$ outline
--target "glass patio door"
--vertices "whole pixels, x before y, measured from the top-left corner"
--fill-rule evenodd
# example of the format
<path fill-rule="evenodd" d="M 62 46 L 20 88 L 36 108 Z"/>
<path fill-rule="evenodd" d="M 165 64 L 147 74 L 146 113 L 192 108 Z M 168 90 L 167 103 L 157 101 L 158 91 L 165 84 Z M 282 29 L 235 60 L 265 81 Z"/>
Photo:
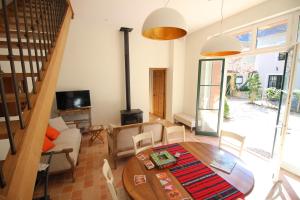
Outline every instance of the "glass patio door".
<path fill-rule="evenodd" d="M 284 145 L 282 155 L 283 153 L 281 166 L 282 167 L 291 172 L 300 176 L 300 155 L 299 157 L 300 147 L 299 143 L 300 141 L 300 57 L 299 44 L 297 48 L 297 53 L 295 53 L 295 62 L 294 77 L 291 90 L 291 94 L 289 111 L 287 121 L 287 129 L 286 131 Z"/>
<path fill-rule="evenodd" d="M 288 145 L 286 143 L 289 119 L 292 100 L 292 86 L 294 82 L 295 74 L 295 69 L 296 57 L 295 55 L 297 51 L 297 46 L 293 46 L 288 52 L 286 56 L 286 60 L 284 74 L 283 80 L 284 79 L 282 87 L 277 120 L 277 124 L 275 134 L 273 150 L 273 160 L 275 163 L 274 179 L 277 180 L 278 178 L 281 165 L 288 155 L 284 152 Z"/>
<path fill-rule="evenodd" d="M 197 90 L 196 115 L 196 134 L 203 135 L 214 136 L 218 136 L 220 121 L 221 111 L 223 88 L 224 67 L 225 59 L 199 59 L 198 81 Z"/>

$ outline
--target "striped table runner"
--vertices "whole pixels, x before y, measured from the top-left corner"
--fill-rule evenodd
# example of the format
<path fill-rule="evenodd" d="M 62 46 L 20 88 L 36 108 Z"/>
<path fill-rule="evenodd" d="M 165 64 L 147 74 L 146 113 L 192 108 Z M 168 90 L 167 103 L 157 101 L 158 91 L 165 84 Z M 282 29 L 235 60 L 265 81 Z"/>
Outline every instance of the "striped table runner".
<path fill-rule="evenodd" d="M 170 171 L 195 200 L 233 200 L 239 198 L 244 199 L 244 194 L 242 193 L 229 183 L 204 164 L 196 158 L 179 144 L 175 143 L 176 144 L 171 144 L 153 148 L 154 151 L 166 150 L 173 155 L 177 152 L 181 153 L 181 155 L 178 159 L 176 164 L 169 167 Z"/>

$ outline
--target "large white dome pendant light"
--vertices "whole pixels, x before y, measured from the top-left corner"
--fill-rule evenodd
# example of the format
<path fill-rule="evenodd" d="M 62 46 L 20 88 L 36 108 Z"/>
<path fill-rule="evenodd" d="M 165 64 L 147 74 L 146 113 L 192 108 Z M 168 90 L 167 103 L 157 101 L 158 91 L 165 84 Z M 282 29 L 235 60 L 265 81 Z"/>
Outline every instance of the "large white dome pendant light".
<path fill-rule="evenodd" d="M 177 11 L 174 9 L 165 7 L 156 10 L 151 13 L 150 14 L 146 19 L 143 25 L 142 31 L 142 35 L 147 38 L 158 40 L 171 40 L 180 38 L 186 35 L 187 33 L 187 29 L 185 21 L 182 15 Z"/>
<path fill-rule="evenodd" d="M 212 57 L 215 56 L 226 56 L 233 55 L 241 53 L 241 45 L 239 41 L 235 38 L 230 36 L 225 35 L 222 33 L 223 15 L 223 6 L 224 0 L 222 0 L 221 11 L 221 15 L 222 19 L 221 20 L 221 28 L 220 35 L 211 38 L 207 41 L 206 42 L 202 48 L 201 53 L 201 55 L 206 56 Z"/>

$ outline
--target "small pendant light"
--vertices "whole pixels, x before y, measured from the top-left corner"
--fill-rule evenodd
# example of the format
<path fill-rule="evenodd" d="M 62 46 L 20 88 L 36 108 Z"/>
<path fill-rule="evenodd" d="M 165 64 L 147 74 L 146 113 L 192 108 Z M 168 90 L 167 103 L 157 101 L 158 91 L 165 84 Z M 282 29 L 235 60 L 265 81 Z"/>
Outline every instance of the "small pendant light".
<path fill-rule="evenodd" d="M 235 38 L 231 36 L 224 35 L 222 32 L 223 18 L 223 6 L 224 0 L 222 0 L 221 11 L 221 18 L 222 16 L 221 23 L 221 27 L 220 35 L 213 37 L 206 41 L 206 42 L 202 48 L 201 53 L 201 55 L 206 56 L 212 56 L 210 57 L 217 56 L 226 56 L 233 55 L 241 53 L 241 45 L 239 41 Z"/>
<path fill-rule="evenodd" d="M 183 17 L 179 12 L 174 9 L 170 8 L 167 8 L 167 3 L 166 6 L 162 8 L 160 8 L 152 12 L 146 19 L 143 25 L 142 32 L 142 34 L 144 37 L 156 40 L 171 40 L 180 38 L 186 35 L 187 33 L 187 29 L 185 21 Z"/>

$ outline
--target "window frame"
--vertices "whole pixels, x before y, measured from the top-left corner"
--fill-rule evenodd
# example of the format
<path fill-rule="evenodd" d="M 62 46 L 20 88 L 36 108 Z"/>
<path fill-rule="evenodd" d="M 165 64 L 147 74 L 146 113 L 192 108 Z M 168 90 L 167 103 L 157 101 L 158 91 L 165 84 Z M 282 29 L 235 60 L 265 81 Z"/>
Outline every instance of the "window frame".
<path fill-rule="evenodd" d="M 245 32 L 251 32 L 252 37 L 251 40 L 252 44 L 251 45 L 250 50 L 242 52 L 241 53 L 237 55 L 232 55 L 234 56 L 253 55 L 265 53 L 279 51 L 277 52 L 286 51 L 293 44 L 295 44 L 297 40 L 298 20 L 300 16 L 300 10 L 297 10 L 280 16 L 274 17 L 268 19 L 264 19 L 250 24 L 232 29 L 225 32 L 224 33 L 230 36 L 234 37 L 239 34 Z M 262 48 L 256 48 L 257 44 L 257 31 L 259 27 L 265 26 L 278 22 L 283 21 L 287 20 L 286 42 L 285 44 L 281 45 Z"/>
<path fill-rule="evenodd" d="M 269 74 L 268 77 L 268 81 L 267 88 L 273 87 L 274 86 L 270 86 L 270 81 L 271 77 L 276 77 L 276 83 L 275 86 L 276 84 L 275 88 L 277 89 L 281 89 L 282 81 L 283 79 L 283 75 L 279 74 Z M 282 77 L 280 79 L 280 83 L 278 83 L 278 77 Z"/>
<path fill-rule="evenodd" d="M 279 20 L 274 21 L 276 22 L 264 23 L 264 25 L 257 26 L 256 28 L 256 32 L 255 45 L 254 49 L 263 49 L 274 48 L 282 46 L 287 46 L 287 45 L 289 42 L 289 25 L 290 27 L 289 22 L 289 18 L 285 18 L 287 19 Z M 257 47 L 257 43 L 258 39 L 257 33 L 259 30 L 260 29 L 265 27 L 263 26 L 269 26 L 273 27 L 280 24 L 284 24 L 279 22 L 283 22 L 286 21 L 287 27 L 287 29 L 285 33 L 285 43 L 280 45 L 276 45 L 267 47 Z"/>

